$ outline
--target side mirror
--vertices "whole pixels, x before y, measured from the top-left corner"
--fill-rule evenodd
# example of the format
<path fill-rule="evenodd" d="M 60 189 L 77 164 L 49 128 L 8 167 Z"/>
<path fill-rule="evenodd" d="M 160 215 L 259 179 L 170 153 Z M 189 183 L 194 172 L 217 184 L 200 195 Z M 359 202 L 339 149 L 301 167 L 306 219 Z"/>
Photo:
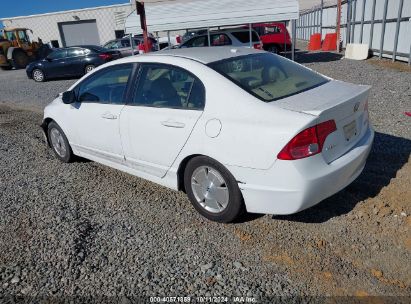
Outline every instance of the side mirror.
<path fill-rule="evenodd" d="M 62 100 L 64 104 L 71 104 L 75 102 L 76 100 L 75 94 L 74 91 L 67 91 L 62 94 Z"/>
<path fill-rule="evenodd" d="M 52 60 L 48 55 L 46 58 L 45 56 L 45 60 L 47 60 L 49 62 L 53 61 Z"/>

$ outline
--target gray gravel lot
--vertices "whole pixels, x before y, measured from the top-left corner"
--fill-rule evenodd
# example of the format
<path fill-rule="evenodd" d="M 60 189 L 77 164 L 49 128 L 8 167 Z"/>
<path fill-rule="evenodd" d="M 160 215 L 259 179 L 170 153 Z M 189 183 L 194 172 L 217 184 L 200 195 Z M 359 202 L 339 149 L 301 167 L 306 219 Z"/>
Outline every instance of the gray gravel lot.
<path fill-rule="evenodd" d="M 179 296 L 224 296 L 241 295 L 273 300 L 272 296 L 317 295 L 384 295 L 411 296 L 411 188 L 411 167 L 410 163 L 411 141 L 410 120 L 403 112 L 411 110 L 411 72 L 382 67 L 378 64 L 337 59 L 336 55 L 300 54 L 298 59 L 314 69 L 334 78 L 374 86 L 369 104 L 372 121 L 377 131 L 376 142 L 364 173 L 349 187 L 313 208 L 292 216 L 249 216 L 239 223 L 226 225 L 209 222 L 198 215 L 184 195 L 92 162 L 81 161 L 71 164 L 61 164 L 45 146 L 38 125 L 41 121 L 41 109 L 58 93 L 68 88 L 75 80 L 51 81 L 39 84 L 27 79 L 24 71 L 0 72 L 0 123 L 0 297 L 12 295 L 67 297 L 72 296 L 126 296 L 131 300 L 140 295 Z"/>

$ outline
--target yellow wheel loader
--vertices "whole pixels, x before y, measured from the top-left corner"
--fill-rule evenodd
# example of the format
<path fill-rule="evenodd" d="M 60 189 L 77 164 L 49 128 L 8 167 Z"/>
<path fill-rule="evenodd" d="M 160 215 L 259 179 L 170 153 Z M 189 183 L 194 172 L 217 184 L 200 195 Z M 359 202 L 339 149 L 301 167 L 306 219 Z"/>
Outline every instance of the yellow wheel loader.
<path fill-rule="evenodd" d="M 21 69 L 26 67 L 31 61 L 38 59 L 39 51 L 43 46 L 42 42 L 30 41 L 29 37 L 27 33 L 28 29 L 24 28 L 3 28 L 0 33 L 0 68 L 4 70 L 8 70 L 14 67 L 17 69 Z"/>

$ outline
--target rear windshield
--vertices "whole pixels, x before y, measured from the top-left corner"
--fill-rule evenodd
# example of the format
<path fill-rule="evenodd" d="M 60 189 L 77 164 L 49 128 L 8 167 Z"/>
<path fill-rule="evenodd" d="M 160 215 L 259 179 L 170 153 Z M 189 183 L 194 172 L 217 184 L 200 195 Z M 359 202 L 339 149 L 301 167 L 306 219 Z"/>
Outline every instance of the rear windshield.
<path fill-rule="evenodd" d="M 209 66 L 229 79 L 248 92 L 266 102 L 277 100 L 283 98 L 300 93 L 319 86 L 329 81 L 328 79 L 300 65 L 279 56 L 267 53 L 255 54 L 227 59 L 209 64 Z"/>
<path fill-rule="evenodd" d="M 247 31 L 245 31 L 231 32 L 232 35 L 242 43 L 248 43 L 250 40 L 250 34 L 248 29 Z M 252 41 L 255 42 L 259 42 L 260 40 L 259 36 L 258 35 L 255 31 L 252 31 Z"/>
<path fill-rule="evenodd" d="M 103 47 L 97 46 L 87 46 L 87 48 L 93 51 L 98 52 L 109 52 L 109 49 Z"/>

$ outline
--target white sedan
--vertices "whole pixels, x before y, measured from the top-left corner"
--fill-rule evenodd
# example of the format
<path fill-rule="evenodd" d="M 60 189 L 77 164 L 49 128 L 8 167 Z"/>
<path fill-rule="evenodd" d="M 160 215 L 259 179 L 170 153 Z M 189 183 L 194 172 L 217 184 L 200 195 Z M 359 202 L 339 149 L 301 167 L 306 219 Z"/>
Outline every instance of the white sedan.
<path fill-rule="evenodd" d="M 293 214 L 314 205 L 341 190 L 355 180 L 363 170 L 373 142 L 374 132 L 369 122 L 368 109 L 369 87 L 350 84 L 328 78 L 291 61 L 266 52 L 243 48 L 216 47 L 172 50 L 160 53 L 122 59 L 103 65 L 81 79 L 46 107 L 42 126 L 50 146 L 61 161 L 71 162 L 75 155 L 92 160 L 173 189 L 184 191 L 198 212 L 210 220 L 225 222 L 233 221 L 244 212 L 276 214 Z"/>

